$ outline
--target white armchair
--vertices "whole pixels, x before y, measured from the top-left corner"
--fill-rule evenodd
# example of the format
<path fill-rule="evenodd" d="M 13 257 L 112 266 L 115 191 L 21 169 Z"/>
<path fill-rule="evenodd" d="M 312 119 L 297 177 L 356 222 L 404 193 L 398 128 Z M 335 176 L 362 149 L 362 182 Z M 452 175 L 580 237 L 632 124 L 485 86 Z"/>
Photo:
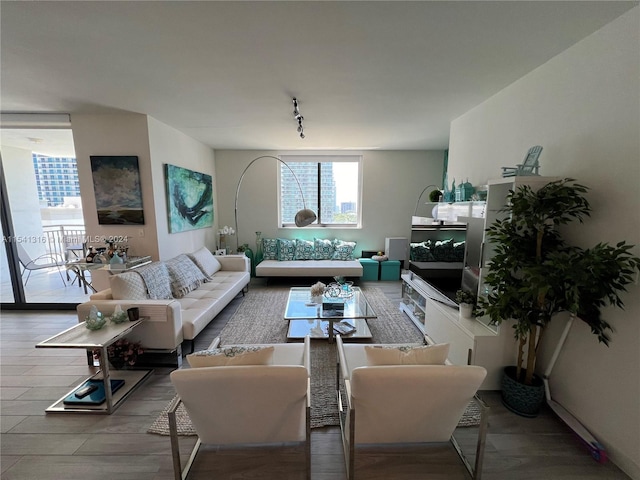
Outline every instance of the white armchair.
<path fill-rule="evenodd" d="M 486 370 L 479 366 L 458 366 L 445 363 L 449 345 L 440 346 L 435 350 L 413 349 L 412 354 L 419 353 L 422 357 L 418 362 L 439 364 L 410 364 L 413 360 L 400 349 L 392 349 L 390 345 L 344 344 L 338 335 L 337 340 L 338 360 L 336 385 L 343 443 L 348 479 L 353 480 L 355 476 L 355 454 L 357 445 L 374 444 L 395 444 L 451 442 L 473 479 L 480 480 L 487 425 L 488 407 L 475 395 L 486 375 Z M 474 469 L 468 462 L 454 438 L 453 433 L 468 405 L 474 399 L 480 404 L 481 414 Z M 391 364 L 399 358 L 401 364 Z M 435 351 L 439 359 L 433 360 Z M 377 354 L 371 348 L 378 348 Z"/>
<path fill-rule="evenodd" d="M 179 397 L 170 408 L 168 413 L 175 480 L 186 479 L 201 444 L 216 445 L 265 444 L 293 442 L 303 442 L 305 454 L 306 478 L 310 480 L 310 341 L 308 336 L 303 343 L 260 345 L 239 345 L 235 347 L 242 353 L 232 352 L 233 346 L 220 347 L 220 338 L 216 339 L 207 350 L 217 354 L 224 353 L 214 362 L 228 363 L 221 366 L 197 366 L 207 364 L 212 358 L 201 351 L 186 357 L 193 368 L 175 370 L 169 375 Z M 180 403 L 184 404 L 199 438 L 184 469 L 181 466 L 175 411 Z M 256 360 L 249 358 L 249 353 L 261 357 Z M 247 353 L 247 347 L 256 351 Z"/>

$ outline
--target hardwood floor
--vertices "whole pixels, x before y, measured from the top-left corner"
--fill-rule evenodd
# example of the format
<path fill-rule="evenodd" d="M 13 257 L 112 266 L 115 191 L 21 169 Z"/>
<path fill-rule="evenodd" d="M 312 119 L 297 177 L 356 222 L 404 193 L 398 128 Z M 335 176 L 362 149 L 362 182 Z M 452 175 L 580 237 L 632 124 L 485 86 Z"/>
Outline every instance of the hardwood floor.
<path fill-rule="evenodd" d="M 84 351 L 68 349 L 34 349 L 35 344 L 77 323 L 75 312 L 7 312 L 0 317 L 0 343 L 1 377 L 0 381 L 1 475 L 2 480 L 52 479 L 83 480 L 173 480 L 169 437 L 145 433 L 147 428 L 175 394 L 168 378 L 169 368 L 156 368 L 154 375 L 131 396 L 113 415 L 44 414 L 47 407 L 87 376 L 88 370 Z M 484 480 L 563 480 L 630 479 L 611 463 L 602 465 L 595 462 L 569 429 L 547 409 L 534 419 L 526 419 L 510 413 L 502 406 L 497 392 L 482 392 L 482 396 L 492 408 L 483 476 Z M 467 478 L 461 463 L 449 445 L 397 448 L 380 448 L 364 449 L 358 457 L 356 471 L 359 479 L 378 479 L 411 480 L 415 479 L 454 480 Z M 215 478 L 228 479 L 302 479 L 303 455 L 295 445 L 264 449 L 216 449 L 201 452 L 189 479 Z M 339 428 L 330 427 L 312 430 L 312 480 L 345 480 L 345 472 Z M 195 349 L 202 349 L 209 345 L 243 301 L 239 296 L 221 313 L 197 339 Z M 393 302 L 400 299 L 400 282 L 370 282 L 370 286 L 378 286 Z M 473 429 L 460 429 L 458 438 L 465 451 L 473 451 Z M 194 437 L 182 437 L 180 441 L 184 460 L 194 443 Z M 259 281 L 251 288 L 264 288 Z"/>

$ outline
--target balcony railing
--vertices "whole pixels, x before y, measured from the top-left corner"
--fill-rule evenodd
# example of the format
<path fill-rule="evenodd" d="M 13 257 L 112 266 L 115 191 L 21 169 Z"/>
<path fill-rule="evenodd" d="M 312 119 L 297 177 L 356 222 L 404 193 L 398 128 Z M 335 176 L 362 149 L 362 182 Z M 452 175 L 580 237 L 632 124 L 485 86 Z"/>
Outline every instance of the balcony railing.
<path fill-rule="evenodd" d="M 51 225 L 49 226 L 43 226 L 43 232 L 46 242 L 47 253 L 53 255 L 57 258 L 63 258 L 66 260 L 72 260 L 86 257 L 87 241 L 86 232 L 84 226 L 74 225 Z"/>

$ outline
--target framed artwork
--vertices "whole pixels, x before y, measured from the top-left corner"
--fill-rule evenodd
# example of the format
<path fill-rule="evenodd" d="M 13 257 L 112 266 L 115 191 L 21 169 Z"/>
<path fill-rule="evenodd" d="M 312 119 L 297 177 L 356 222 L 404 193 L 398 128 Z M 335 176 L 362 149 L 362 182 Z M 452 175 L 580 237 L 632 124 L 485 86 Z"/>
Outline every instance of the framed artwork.
<path fill-rule="evenodd" d="M 98 220 L 99 225 L 144 225 L 144 220 L 140 176 L 137 156 L 90 156 Z"/>
<path fill-rule="evenodd" d="M 168 219 L 169 233 L 175 233 L 213 226 L 213 211 L 212 176 L 169 164 L 165 164 L 166 192 L 168 212 Z"/>

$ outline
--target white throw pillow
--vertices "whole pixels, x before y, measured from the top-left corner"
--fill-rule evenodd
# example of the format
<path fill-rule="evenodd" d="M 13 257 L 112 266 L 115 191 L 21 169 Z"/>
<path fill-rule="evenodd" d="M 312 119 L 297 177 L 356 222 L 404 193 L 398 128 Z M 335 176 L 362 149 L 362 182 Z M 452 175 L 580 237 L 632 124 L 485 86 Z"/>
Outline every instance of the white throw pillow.
<path fill-rule="evenodd" d="M 203 247 L 187 256 L 197 265 L 208 280 L 211 280 L 214 274 L 221 269 L 221 264 L 215 257 L 206 247 Z"/>
<path fill-rule="evenodd" d="M 145 282 L 139 274 L 134 272 L 125 272 L 120 274 L 109 276 L 109 281 L 113 299 L 118 300 L 141 300 L 148 299 L 147 288 Z"/>
<path fill-rule="evenodd" d="M 245 346 L 239 345 L 237 346 L 232 346 L 200 351 L 187 355 L 187 360 L 190 366 L 194 368 L 203 367 L 228 366 L 249 365 L 267 365 L 271 363 L 274 349 L 274 346 Z"/>
<path fill-rule="evenodd" d="M 444 365 L 448 356 L 449 348 L 449 343 L 441 344 L 413 346 L 365 346 L 365 351 L 369 365 Z"/>

